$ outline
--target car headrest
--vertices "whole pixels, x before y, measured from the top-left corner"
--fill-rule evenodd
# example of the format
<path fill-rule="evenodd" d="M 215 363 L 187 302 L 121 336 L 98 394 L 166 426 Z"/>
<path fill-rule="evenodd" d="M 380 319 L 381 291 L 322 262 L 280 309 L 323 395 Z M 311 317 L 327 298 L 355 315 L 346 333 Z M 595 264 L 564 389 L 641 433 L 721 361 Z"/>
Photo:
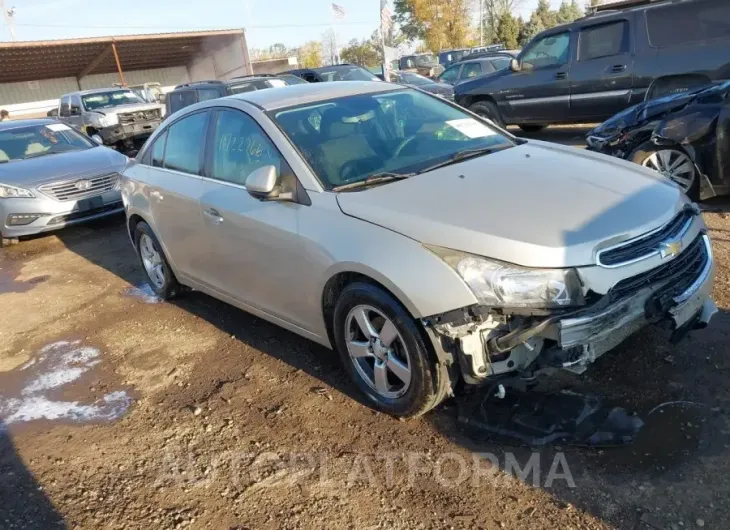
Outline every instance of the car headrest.
<path fill-rule="evenodd" d="M 354 114 L 342 108 L 330 108 L 323 113 L 320 126 L 320 130 L 327 139 L 341 138 L 356 133 L 358 124 L 375 118 L 375 112 L 371 110 L 361 114 Z"/>

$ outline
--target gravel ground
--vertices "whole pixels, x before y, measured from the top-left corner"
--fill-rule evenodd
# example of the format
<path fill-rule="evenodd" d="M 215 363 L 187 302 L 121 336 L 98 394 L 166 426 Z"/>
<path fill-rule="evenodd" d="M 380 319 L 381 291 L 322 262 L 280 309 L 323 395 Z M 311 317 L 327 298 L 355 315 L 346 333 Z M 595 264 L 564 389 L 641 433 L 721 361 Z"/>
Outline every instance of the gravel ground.
<path fill-rule="evenodd" d="M 173 303 L 159 303 L 138 287 L 143 279 L 120 218 L 69 229 L 0 251 L 0 419 L 0 528 L 212 528 L 216 529 L 343 528 L 399 529 L 432 528 L 591 529 L 614 528 L 725 528 L 730 514 L 730 432 L 727 414 L 730 404 L 727 387 L 730 319 L 730 201 L 713 201 L 705 217 L 710 228 L 719 272 L 714 296 L 721 310 L 710 327 L 675 346 L 666 343 L 666 333 L 655 328 L 643 331 L 600 359 L 585 375 L 560 377 L 560 386 L 599 393 L 611 402 L 637 412 L 647 425 L 633 445 L 619 449 L 556 447 L 538 450 L 472 441 L 459 429 L 454 399 L 420 420 L 401 422 L 373 411 L 354 392 L 332 352 L 204 295 L 194 292 Z M 550 128 L 539 137 L 570 143 L 583 132 L 578 128 Z M 650 413 L 657 405 L 678 401 Z"/>

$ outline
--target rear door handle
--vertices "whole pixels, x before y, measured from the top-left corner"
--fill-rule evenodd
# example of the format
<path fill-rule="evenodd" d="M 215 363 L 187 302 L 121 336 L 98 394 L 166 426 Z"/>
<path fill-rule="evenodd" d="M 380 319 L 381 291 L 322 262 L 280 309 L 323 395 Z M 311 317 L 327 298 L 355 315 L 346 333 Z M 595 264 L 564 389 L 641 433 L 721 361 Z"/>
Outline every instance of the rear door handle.
<path fill-rule="evenodd" d="M 555 74 L 555 78 L 558 79 L 566 79 L 567 77 L 567 73 L 565 72 L 559 72 Z"/>
<path fill-rule="evenodd" d="M 210 218 L 213 223 L 214 224 L 219 225 L 224 221 L 223 217 L 221 217 L 218 211 L 213 208 L 209 208 L 211 209 L 204 210 L 203 214 Z"/>
<path fill-rule="evenodd" d="M 617 73 L 625 71 L 627 67 L 626 65 L 613 65 L 610 69 L 611 72 Z"/>

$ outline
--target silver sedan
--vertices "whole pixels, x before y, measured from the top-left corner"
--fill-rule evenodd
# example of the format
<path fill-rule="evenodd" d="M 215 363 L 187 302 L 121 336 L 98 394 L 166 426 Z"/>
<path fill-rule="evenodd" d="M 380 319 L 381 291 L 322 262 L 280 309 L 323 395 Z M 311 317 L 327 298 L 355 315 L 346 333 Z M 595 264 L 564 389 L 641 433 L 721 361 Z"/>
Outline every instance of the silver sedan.
<path fill-rule="evenodd" d="M 396 416 L 422 415 L 451 393 L 458 379 L 470 384 L 517 384 L 560 368 L 582 373 L 594 360 L 646 325 L 663 322 L 671 326 L 677 340 L 692 329 L 705 326 L 717 309 L 710 297 L 714 275 L 710 243 L 698 208 L 673 184 L 650 170 L 612 158 L 546 143 L 518 139 L 456 105 L 420 91 L 391 84 L 352 81 L 291 86 L 199 103 L 182 110 L 160 127 L 124 175 L 122 189 L 130 235 L 154 291 L 167 299 L 191 287 L 237 306 L 338 351 L 352 379 L 375 406 Z"/>
<path fill-rule="evenodd" d="M 51 119 L 0 122 L 0 246 L 16 243 L 20 237 L 58 229 L 74 224 L 114 214 L 123 211 L 119 187 L 119 178 L 128 161 L 126 156 L 102 146 L 68 126 Z"/>

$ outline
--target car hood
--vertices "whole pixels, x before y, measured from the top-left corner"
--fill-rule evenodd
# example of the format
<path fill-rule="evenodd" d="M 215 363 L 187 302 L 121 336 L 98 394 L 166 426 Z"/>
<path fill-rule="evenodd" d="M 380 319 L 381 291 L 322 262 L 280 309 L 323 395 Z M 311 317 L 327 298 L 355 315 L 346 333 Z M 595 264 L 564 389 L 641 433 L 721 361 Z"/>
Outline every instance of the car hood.
<path fill-rule="evenodd" d="M 430 93 L 441 95 L 453 95 L 454 90 L 452 86 L 448 84 L 444 83 L 434 83 L 421 85 L 417 87 Z"/>
<path fill-rule="evenodd" d="M 82 151 L 78 151 L 45 156 L 0 164 L 0 183 L 26 187 L 33 187 L 49 182 L 71 178 L 82 178 L 102 174 L 106 172 L 121 172 L 126 165 L 127 157 L 113 150 L 101 146 Z"/>
<path fill-rule="evenodd" d="M 531 141 L 525 144 L 392 183 L 356 192 L 339 193 L 337 198 L 343 213 L 400 233 L 425 244 L 449 248 L 525 266 L 555 268 L 594 264 L 596 250 L 648 232 L 668 222 L 688 201 L 677 187 L 657 174 L 640 166 L 602 155 L 542 142 Z"/>
<path fill-rule="evenodd" d="M 630 107 L 610 118 L 589 132 L 587 136 L 597 136 L 603 138 L 611 137 L 620 132 L 638 125 L 661 118 L 670 113 L 684 109 L 697 101 L 702 101 L 718 96 L 718 100 L 724 100 L 730 92 L 730 81 L 722 84 L 708 87 L 707 86 L 685 92 L 651 100 Z"/>
<path fill-rule="evenodd" d="M 164 105 L 153 103 L 138 103 L 133 104 L 128 104 L 112 107 L 99 109 L 92 111 L 106 115 L 116 115 L 116 114 L 133 112 L 144 111 L 157 109 L 164 110 Z"/>
<path fill-rule="evenodd" d="M 478 90 L 482 88 L 487 84 L 505 76 L 512 74 L 512 71 L 508 68 L 507 68 L 459 82 L 453 87 L 457 96 L 469 94 L 474 90 Z"/>

